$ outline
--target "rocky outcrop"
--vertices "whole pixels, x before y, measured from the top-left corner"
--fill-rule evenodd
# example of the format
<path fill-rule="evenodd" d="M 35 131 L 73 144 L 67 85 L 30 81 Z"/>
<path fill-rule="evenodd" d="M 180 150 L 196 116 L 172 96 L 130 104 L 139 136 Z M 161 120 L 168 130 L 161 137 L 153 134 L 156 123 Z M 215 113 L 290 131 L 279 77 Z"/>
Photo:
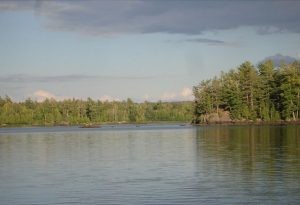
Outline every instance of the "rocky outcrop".
<path fill-rule="evenodd" d="M 212 124 L 216 124 L 231 123 L 232 121 L 232 119 L 230 117 L 230 113 L 227 111 L 218 111 L 220 112 L 216 113 L 207 114 L 203 116 L 202 117 L 202 122 L 205 123 Z"/>

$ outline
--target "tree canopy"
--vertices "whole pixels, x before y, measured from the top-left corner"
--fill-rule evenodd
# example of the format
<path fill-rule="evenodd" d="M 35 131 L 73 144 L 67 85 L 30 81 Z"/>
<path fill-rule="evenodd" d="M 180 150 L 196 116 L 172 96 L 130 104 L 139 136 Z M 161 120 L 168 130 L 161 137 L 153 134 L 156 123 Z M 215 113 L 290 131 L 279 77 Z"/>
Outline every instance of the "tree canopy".
<path fill-rule="evenodd" d="M 213 114 L 219 115 L 225 112 L 229 112 L 231 120 L 249 120 L 276 121 L 280 120 L 293 121 L 299 120 L 300 114 L 300 64 L 298 61 L 288 64 L 282 63 L 280 67 L 275 67 L 272 61 L 268 60 L 260 64 L 256 67 L 248 61 L 241 64 L 238 68 L 222 74 L 218 77 L 203 81 L 193 89 L 195 98 L 194 115 L 194 123 L 209 122 L 208 118 Z"/>
<path fill-rule="evenodd" d="M 133 123 L 167 121 L 175 121 L 201 123 L 209 122 L 213 116 L 216 119 L 221 119 L 224 114 L 228 114 L 229 120 L 240 121 L 246 120 L 267 122 L 283 120 L 288 121 L 297 121 L 300 117 L 300 63 L 297 61 L 288 64 L 282 63 L 279 67 L 275 67 L 272 61 L 268 60 L 255 66 L 248 61 L 245 62 L 238 67 L 227 72 L 222 72 L 220 76 L 210 79 L 201 81 L 198 85 L 193 88 L 195 102 L 149 102 L 137 103 L 128 98 L 126 101 L 103 102 L 89 98 L 85 100 L 73 99 L 69 99 L 61 101 L 57 101 L 53 99 L 47 99 L 40 103 L 29 98 L 22 102 L 15 102 L 8 96 L 0 97 L 0 125 L 68 125 L 88 123 Z"/>
<path fill-rule="evenodd" d="M 192 107 L 193 102 L 150 102 L 136 103 L 129 99 L 125 101 L 103 102 L 89 98 L 86 100 L 70 99 L 61 101 L 57 101 L 53 99 L 47 99 L 42 102 L 33 101 L 30 97 L 23 102 L 14 102 L 7 96 L 5 97 L 0 97 L 0 125 L 71 125 L 87 123 L 139 123 L 146 122 L 169 121 L 179 121 L 190 122 L 193 117 L 193 111 Z"/>

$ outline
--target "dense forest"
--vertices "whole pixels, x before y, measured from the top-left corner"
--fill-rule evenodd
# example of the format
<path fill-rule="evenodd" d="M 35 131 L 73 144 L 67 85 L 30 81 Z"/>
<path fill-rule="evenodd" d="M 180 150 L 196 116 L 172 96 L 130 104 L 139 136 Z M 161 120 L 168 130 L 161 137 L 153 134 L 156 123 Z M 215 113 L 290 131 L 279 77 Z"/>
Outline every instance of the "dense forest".
<path fill-rule="evenodd" d="M 170 121 L 190 122 L 193 117 L 193 102 L 154 102 L 135 103 L 130 99 L 121 102 L 117 101 L 113 102 L 106 102 L 96 101 L 89 98 L 86 100 L 71 99 L 62 101 L 57 101 L 53 99 L 47 99 L 43 102 L 39 102 L 28 99 L 23 102 L 14 102 L 7 96 L 5 97 L 0 97 L 0 125 L 4 126 L 15 125 L 73 125 L 89 123 L 95 124 L 108 123 L 140 123 L 147 122 Z"/>
<path fill-rule="evenodd" d="M 279 66 L 274 66 L 273 61 L 266 61 L 261 63 L 256 67 L 247 60 L 237 68 L 229 71 L 211 79 L 202 81 L 199 85 L 194 87 L 195 104 L 194 109 L 194 123 L 204 123 L 214 121 L 224 121 L 228 120 L 239 121 L 263 121 L 267 122 L 284 120 L 285 121 L 297 121 L 300 117 L 300 63 L 296 61 L 292 63 L 288 64 L 283 63 Z"/>
<path fill-rule="evenodd" d="M 104 102 L 88 98 L 87 100 L 71 99 L 61 101 L 57 101 L 53 99 L 47 99 L 42 102 L 33 101 L 30 97 L 23 102 L 13 102 L 8 96 L 0 97 L 0 126 L 19 125 L 74 125 L 90 123 L 94 124 L 109 123 L 139 123 L 169 121 L 191 122 L 198 123 L 244 121 L 272 122 L 279 121 L 298 121 L 300 117 L 300 63 L 296 61 L 292 63 L 288 64 L 283 63 L 279 66 L 275 67 L 272 61 L 266 61 L 261 63 L 256 67 L 247 61 L 238 67 L 211 79 L 202 81 L 199 85 L 194 87 L 194 92 L 195 102 L 150 102 L 136 103 L 129 99 L 125 101 Z"/>

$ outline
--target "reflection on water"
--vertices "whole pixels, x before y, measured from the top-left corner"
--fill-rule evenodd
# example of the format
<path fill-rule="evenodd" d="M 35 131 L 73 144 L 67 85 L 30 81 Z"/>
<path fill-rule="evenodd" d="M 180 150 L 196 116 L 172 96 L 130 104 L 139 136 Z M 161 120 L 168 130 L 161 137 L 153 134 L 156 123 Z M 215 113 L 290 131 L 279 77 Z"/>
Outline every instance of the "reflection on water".
<path fill-rule="evenodd" d="M 76 129 L 60 132 L 53 130 L 43 132 L 31 130 L 26 132 L 14 131 L 0 134 L 0 196 L 1 204 L 259 204 L 300 204 L 300 126 L 213 126 L 180 128 L 169 126 L 120 129 L 108 129 L 92 131 L 83 131 Z"/>
<path fill-rule="evenodd" d="M 243 126 L 215 127 L 211 126 L 197 130 L 197 145 L 199 166 L 206 166 L 205 170 L 199 168 L 200 172 L 206 171 L 207 175 L 214 179 L 214 184 L 218 187 L 213 187 L 213 191 L 219 190 L 223 195 L 232 197 L 228 201 L 228 205 L 233 198 L 232 203 L 237 204 L 246 202 L 256 204 L 260 203 L 279 204 L 298 204 L 300 199 L 299 195 L 300 187 L 300 130 L 298 126 Z M 245 198 L 240 198 L 243 194 Z"/>

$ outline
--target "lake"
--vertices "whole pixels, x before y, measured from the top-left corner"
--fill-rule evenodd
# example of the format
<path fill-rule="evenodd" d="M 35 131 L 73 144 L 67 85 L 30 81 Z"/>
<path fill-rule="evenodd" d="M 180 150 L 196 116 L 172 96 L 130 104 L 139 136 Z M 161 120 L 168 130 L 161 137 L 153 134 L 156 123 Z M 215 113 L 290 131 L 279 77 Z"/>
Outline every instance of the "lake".
<path fill-rule="evenodd" d="M 104 126 L 100 128 L 84 129 L 75 127 L 23 128 L 0 128 L 0 205 L 25 204 L 133 204 L 196 204 L 300 204 L 300 126 L 295 125 L 275 126 L 220 126 L 154 125 L 130 125 Z"/>

